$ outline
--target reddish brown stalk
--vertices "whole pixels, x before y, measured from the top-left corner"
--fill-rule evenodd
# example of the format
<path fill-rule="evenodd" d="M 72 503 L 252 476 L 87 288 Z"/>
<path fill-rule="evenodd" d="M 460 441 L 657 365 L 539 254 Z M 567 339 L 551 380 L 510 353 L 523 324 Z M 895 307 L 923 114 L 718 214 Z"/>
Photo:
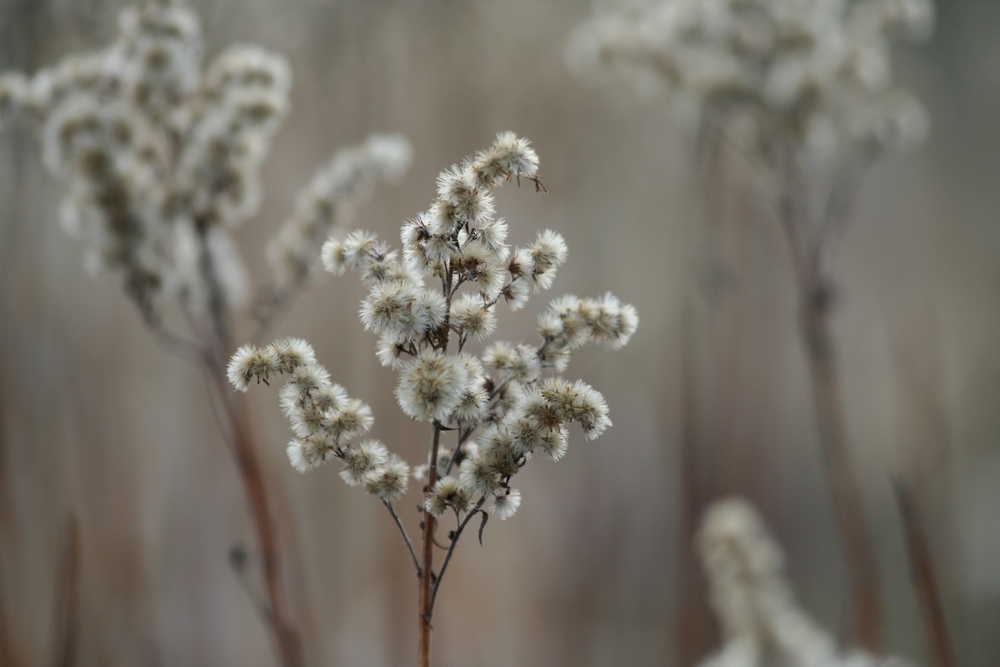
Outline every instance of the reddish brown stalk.
<path fill-rule="evenodd" d="M 247 420 L 241 404 L 226 381 L 226 368 L 225 357 L 232 349 L 229 333 L 227 303 L 208 248 L 207 235 L 208 223 L 196 217 L 196 224 L 202 240 L 200 266 L 208 292 L 208 304 L 211 342 L 203 357 L 211 382 L 225 408 L 230 446 L 250 508 L 250 515 L 257 538 L 263 572 L 265 598 L 267 603 L 266 614 L 283 667 L 302 667 L 303 653 L 300 635 L 289 613 L 287 584 L 281 562 L 280 540 L 275 519 L 275 513 L 254 442 L 247 428 Z"/>
<path fill-rule="evenodd" d="M 250 508 L 250 517 L 255 531 L 260 552 L 267 605 L 267 615 L 283 667 L 301 667 L 303 660 L 301 640 L 289 613 L 287 588 L 282 566 L 279 536 L 262 468 L 252 439 L 246 427 L 245 417 L 231 390 L 225 382 L 225 371 L 220 362 L 210 363 L 210 373 L 225 405 L 229 429 L 230 446 Z"/>
<path fill-rule="evenodd" d="M 806 352 L 819 438 L 832 497 L 832 502 L 847 561 L 853 614 L 858 640 L 862 647 L 876 653 L 881 653 L 884 645 L 877 559 L 864 514 L 863 501 L 847 438 L 841 386 L 834 345 L 829 325 L 830 301 L 828 283 L 821 270 L 819 252 L 809 244 L 804 236 L 792 191 L 797 185 L 787 183 L 780 211 L 782 225 L 792 258 L 800 302 L 800 324 Z"/>
<path fill-rule="evenodd" d="M 67 525 L 65 550 L 59 572 L 54 608 L 53 641 L 54 649 L 52 663 L 53 667 L 71 667 L 75 662 L 78 635 L 79 605 L 79 586 L 81 562 L 79 527 L 75 517 L 71 517 Z"/>
<path fill-rule="evenodd" d="M 956 667 L 957 664 L 946 620 L 930 550 L 919 513 L 908 489 L 901 480 L 897 480 L 894 487 L 906 537 L 906 544 L 911 573 L 937 667 Z"/>
<path fill-rule="evenodd" d="M 423 511 L 423 538 L 422 563 L 419 578 L 419 620 L 418 667 L 430 667 L 431 630 L 432 610 L 433 558 L 435 519 L 429 512 Z M 427 484 L 427 490 L 433 489 L 437 479 L 437 465 L 440 437 L 440 429 L 435 423 Z"/>

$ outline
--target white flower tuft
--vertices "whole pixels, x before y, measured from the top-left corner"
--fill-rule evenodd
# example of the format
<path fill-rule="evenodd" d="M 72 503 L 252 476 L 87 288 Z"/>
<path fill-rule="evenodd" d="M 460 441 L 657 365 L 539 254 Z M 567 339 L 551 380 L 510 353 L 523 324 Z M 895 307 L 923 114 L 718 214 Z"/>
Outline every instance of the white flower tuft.
<path fill-rule="evenodd" d="M 494 496 L 492 508 L 492 512 L 499 520 L 505 520 L 513 516 L 517 511 L 521 503 L 521 495 L 519 490 L 515 489 L 507 489 L 505 493 Z"/>
<path fill-rule="evenodd" d="M 394 454 L 390 454 L 388 462 L 383 466 L 368 473 L 365 480 L 365 489 L 385 502 L 393 502 L 406 492 L 409 478 L 409 466 L 400 458 Z"/>
<path fill-rule="evenodd" d="M 408 416 L 421 421 L 446 421 L 451 413 L 460 405 L 468 383 L 468 372 L 464 364 L 458 359 L 435 350 L 424 351 L 417 359 L 406 364 L 401 372 L 395 395 L 401 408 Z"/>

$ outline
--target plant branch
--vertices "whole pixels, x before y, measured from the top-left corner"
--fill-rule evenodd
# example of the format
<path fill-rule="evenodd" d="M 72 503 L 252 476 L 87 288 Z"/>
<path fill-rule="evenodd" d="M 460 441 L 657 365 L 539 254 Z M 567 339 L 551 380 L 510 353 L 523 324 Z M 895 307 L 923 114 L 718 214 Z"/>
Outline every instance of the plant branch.
<path fill-rule="evenodd" d="M 246 425 L 246 417 L 226 380 L 226 367 L 225 356 L 232 346 L 229 338 L 228 313 L 225 295 L 217 275 L 207 241 L 207 225 L 197 224 L 201 246 L 200 267 L 208 294 L 211 344 L 204 355 L 208 373 L 217 395 L 221 397 L 228 428 L 230 446 L 250 507 L 250 513 L 261 555 L 265 594 L 270 615 L 272 633 L 283 667 L 302 667 L 303 654 L 300 636 L 287 608 L 288 594 L 281 561 L 280 539 L 273 515 L 272 503 L 256 449 Z"/>
<path fill-rule="evenodd" d="M 829 321 L 831 301 L 828 282 L 821 268 L 821 254 L 811 249 L 798 192 L 800 185 L 791 173 L 784 183 L 779 215 L 792 260 L 799 295 L 801 332 L 805 346 L 819 438 L 832 497 L 833 506 L 848 565 L 854 621 L 859 641 L 863 648 L 879 654 L 884 644 L 877 560 L 865 517 L 862 497 L 847 437 L 840 376 Z"/>
<path fill-rule="evenodd" d="M 436 522 L 434 516 L 423 509 L 423 559 L 419 577 L 419 618 L 418 663 L 419 667 L 430 667 L 430 660 L 432 604 L 432 588 L 434 535 Z M 432 490 L 437 480 L 437 461 L 439 449 L 441 429 L 435 421 L 429 470 L 427 489 Z"/>
<path fill-rule="evenodd" d="M 486 500 L 484 495 L 473 509 L 467 513 L 466 517 L 462 520 L 451 539 L 451 543 L 441 567 L 441 569 L 437 576 L 432 589 L 430 603 L 430 612 L 433 613 L 434 604 L 441 581 L 442 581 L 459 539 L 462 533 L 472 517 L 476 515 L 481 509 Z"/>
<path fill-rule="evenodd" d="M 898 479 L 893 483 L 906 537 L 907 552 L 914 585 L 928 632 L 929 642 L 938 667 L 955 667 L 957 663 L 941 599 L 929 546 L 916 506 L 907 487 L 902 481 Z"/>
<path fill-rule="evenodd" d="M 383 504 L 388 510 L 396 524 L 405 542 L 412 559 L 415 569 L 417 577 L 421 577 L 421 567 L 412 543 L 406 531 L 392 505 L 390 501 L 382 500 Z"/>

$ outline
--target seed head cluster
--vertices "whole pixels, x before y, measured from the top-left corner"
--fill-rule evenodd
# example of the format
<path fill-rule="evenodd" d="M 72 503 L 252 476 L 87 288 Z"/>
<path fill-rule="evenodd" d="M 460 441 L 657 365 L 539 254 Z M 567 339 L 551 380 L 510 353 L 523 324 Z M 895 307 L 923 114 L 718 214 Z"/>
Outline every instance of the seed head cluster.
<path fill-rule="evenodd" d="M 441 440 L 434 462 L 429 455 L 414 475 L 428 481 L 423 508 L 435 517 L 450 509 L 460 516 L 486 509 L 502 520 L 514 515 L 521 503 L 521 493 L 510 486 L 511 478 L 531 459 L 542 454 L 556 461 L 566 454 L 570 425 L 577 424 L 588 439 L 595 439 L 611 425 L 605 398 L 585 381 L 569 381 L 551 373 L 565 371 L 572 352 L 590 341 L 615 350 L 625 345 L 638 328 L 636 310 L 609 294 L 593 300 L 568 296 L 557 299 L 539 319 L 538 344 L 491 342 L 477 355 L 469 351 L 473 343 L 486 340 L 494 332 L 499 308 L 521 309 L 533 292 L 548 289 L 567 256 L 567 245 L 558 233 L 544 229 L 527 248 L 512 248 L 506 243 L 508 223 L 497 216 L 492 190 L 508 182 L 531 181 L 539 191 L 544 189 L 537 177 L 538 157 L 527 140 L 503 131 L 490 147 L 440 173 L 436 199 L 429 208 L 401 226 L 401 253 L 367 231 L 334 236 L 323 245 L 321 256 L 326 269 L 339 276 L 349 269 L 358 271 L 369 292 L 360 309 L 361 323 L 377 337 L 377 359 L 400 372 L 394 396 L 403 412 L 414 420 L 430 424 Z M 315 446 L 310 438 L 321 431 L 323 443 L 338 441 L 328 432 L 331 419 L 323 413 L 308 421 L 294 412 L 315 399 L 284 403 L 299 437 L 290 448 L 293 463 L 302 470 L 336 455 L 349 464 L 344 479 L 356 484 L 370 467 L 382 474 L 395 458 L 336 445 Z M 239 349 L 230 366 L 230 382 L 244 390 L 254 378 L 266 381 L 273 373 L 268 351 L 247 347 Z M 355 458 L 363 462 L 356 472 L 349 472 Z"/>
<path fill-rule="evenodd" d="M 93 53 L 72 56 L 31 76 L 15 72 L 0 75 L 0 126 L 19 120 L 32 122 L 38 127 L 45 166 L 69 188 L 62 209 L 63 225 L 82 240 L 89 269 L 122 271 L 130 296 L 146 309 L 157 295 L 179 296 L 190 313 L 245 305 L 250 291 L 243 266 L 229 233 L 259 210 L 261 198 L 260 169 L 288 112 L 292 75 L 285 57 L 254 45 L 232 45 L 203 67 L 204 37 L 198 17 L 182 0 L 149 0 L 145 5 L 123 9 L 113 43 Z M 268 291 L 279 293 L 302 282 L 318 257 L 318 247 L 336 217 L 369 192 L 374 179 L 397 176 L 409 163 L 410 146 L 400 137 L 375 135 L 360 147 L 337 154 L 303 192 L 294 213 L 269 248 L 275 286 Z"/>
<path fill-rule="evenodd" d="M 648 2 L 617 0 L 578 27 L 567 47 L 568 62 L 582 75 L 603 78 L 625 78 L 645 90 L 666 92 L 672 101 L 679 120 L 693 129 L 705 121 L 722 121 L 733 136 L 749 120 L 754 124 L 752 138 L 767 148 L 778 141 L 790 143 L 799 152 L 823 162 L 845 144 L 902 147 L 921 143 L 929 125 L 923 108 L 911 95 L 893 85 L 890 50 L 893 41 L 901 38 L 920 39 L 930 34 L 935 19 L 931 0 L 655 0 Z"/>
<path fill-rule="evenodd" d="M 344 388 L 332 382 L 326 369 L 316 361 L 313 348 L 301 339 L 288 338 L 276 341 L 262 348 L 246 345 L 239 348 L 233 356 L 228 367 L 228 379 L 239 391 L 246 391 L 254 381 L 267 383 L 276 376 L 285 376 L 286 382 L 280 392 L 280 403 L 296 437 L 287 446 L 287 456 L 295 469 L 304 472 L 333 459 L 339 459 L 345 464 L 340 476 L 350 485 L 364 487 L 369 492 L 388 502 L 395 500 L 406 491 L 410 467 L 381 443 L 373 440 L 354 442 L 370 431 L 373 423 L 372 412 L 366 404 L 349 396 Z"/>

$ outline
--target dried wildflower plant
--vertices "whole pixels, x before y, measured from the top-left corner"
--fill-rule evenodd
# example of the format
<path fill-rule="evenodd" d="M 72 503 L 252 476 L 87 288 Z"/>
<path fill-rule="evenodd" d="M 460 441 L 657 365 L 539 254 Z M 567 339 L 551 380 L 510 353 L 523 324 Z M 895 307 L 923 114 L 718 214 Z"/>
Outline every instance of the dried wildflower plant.
<path fill-rule="evenodd" d="M 927 38 L 933 29 L 934 8 L 931 0 L 615 0 L 576 29 L 567 49 L 568 60 L 583 76 L 624 78 L 644 89 L 666 92 L 680 125 L 696 136 L 696 162 L 710 175 L 722 144 L 734 146 L 748 157 L 766 186 L 789 249 L 798 290 L 802 337 L 808 361 L 820 440 L 850 574 L 856 629 L 865 647 L 878 651 L 883 643 L 877 565 L 848 441 L 835 347 L 829 325 L 833 290 L 825 263 L 826 248 L 847 222 L 867 168 L 884 150 L 912 148 L 923 142 L 929 125 L 926 113 L 913 96 L 892 82 L 891 47 L 896 40 Z"/>
<path fill-rule="evenodd" d="M 198 17 L 181 0 L 153 0 L 142 6 L 127 8 L 119 15 L 118 32 L 111 45 L 89 54 L 72 56 L 31 76 L 15 72 L 0 75 L 0 125 L 20 120 L 37 125 L 45 167 L 68 188 L 61 215 L 65 227 L 81 239 L 89 269 L 121 275 L 127 294 L 160 341 L 206 368 L 225 410 L 223 425 L 249 497 L 262 556 L 266 606 L 263 616 L 271 622 L 285 666 L 301 663 L 300 649 L 286 605 L 273 509 L 241 411 L 221 379 L 230 350 L 234 316 L 249 313 L 251 302 L 247 274 L 230 234 L 260 209 L 260 170 L 289 108 L 292 74 L 284 56 L 253 45 L 230 46 L 203 68 L 203 36 Z M 319 264 L 319 245 L 336 223 L 345 223 L 376 181 L 398 177 L 410 162 L 410 144 L 400 136 L 374 135 L 359 147 L 338 152 L 300 194 L 294 211 L 268 246 L 270 277 L 261 289 L 255 314 L 262 325 L 270 321 Z M 167 302 L 176 302 L 183 314 L 178 325 L 169 322 Z"/>
<path fill-rule="evenodd" d="M 839 652 L 830 634 L 823 629 L 798 606 L 784 572 L 784 557 L 780 547 L 769 533 L 755 508 L 740 497 L 716 501 L 705 511 L 698 537 L 698 547 L 709 582 L 711 603 L 722 629 L 723 647 L 699 663 L 699 667 L 907 667 L 910 663 L 897 657 L 876 657 L 863 651 Z"/>
<path fill-rule="evenodd" d="M 492 190 L 509 181 L 531 180 L 540 191 L 537 155 L 526 140 L 508 132 L 499 134 L 493 146 L 440 173 L 437 198 L 429 209 L 401 226 L 402 253 L 366 231 L 330 238 L 322 247 L 322 263 L 334 275 L 356 269 L 370 291 L 359 312 L 363 326 L 378 336 L 377 359 L 400 372 L 395 397 L 404 414 L 428 425 L 430 447 L 425 462 L 412 469 L 381 442 L 362 439 L 372 426 L 372 411 L 333 382 L 305 341 L 285 338 L 262 348 L 249 345 L 240 348 L 229 363 L 228 379 L 239 391 L 282 375 L 281 404 L 296 436 L 286 448 L 291 465 L 303 472 L 335 459 L 342 463 L 341 478 L 378 497 L 393 517 L 409 549 L 419 581 L 420 665 L 429 665 L 431 621 L 437 592 L 460 537 L 474 517 L 481 515 L 480 538 L 489 513 L 502 520 L 516 514 L 522 497 L 511 481 L 529 460 L 542 455 L 558 461 L 566 452 L 570 424 L 580 425 L 586 438 L 595 439 L 611 425 L 604 396 L 583 381 L 570 382 L 557 375 L 566 369 L 572 352 L 591 341 L 615 350 L 626 344 L 639 323 L 635 309 L 609 294 L 595 300 L 566 296 L 556 299 L 538 319 L 539 344 L 493 342 L 478 355 L 470 353 L 470 343 L 488 338 L 495 329 L 497 310 L 523 308 L 532 292 L 549 288 L 568 251 L 562 237 L 549 229 L 538 234 L 531 246 L 512 248 L 506 244 L 507 222 L 496 216 Z M 422 543 L 415 548 L 392 504 L 406 491 L 411 474 L 422 480 Z M 443 539 L 437 536 L 438 518 L 452 514 L 456 525 Z M 434 567 L 434 545 L 442 545 L 446 552 L 439 568 Z"/>
<path fill-rule="evenodd" d="M 892 41 L 898 38 L 921 39 L 930 35 L 935 17 L 931 0 L 618 0 L 577 28 L 567 48 L 569 62 L 583 77 L 625 78 L 644 90 L 665 92 L 671 100 L 679 122 L 696 133 L 704 123 L 716 123 L 766 156 L 786 149 L 813 163 L 824 162 L 846 146 L 907 147 L 921 143 L 929 125 L 922 106 L 907 92 L 893 85 L 890 52 Z"/>

